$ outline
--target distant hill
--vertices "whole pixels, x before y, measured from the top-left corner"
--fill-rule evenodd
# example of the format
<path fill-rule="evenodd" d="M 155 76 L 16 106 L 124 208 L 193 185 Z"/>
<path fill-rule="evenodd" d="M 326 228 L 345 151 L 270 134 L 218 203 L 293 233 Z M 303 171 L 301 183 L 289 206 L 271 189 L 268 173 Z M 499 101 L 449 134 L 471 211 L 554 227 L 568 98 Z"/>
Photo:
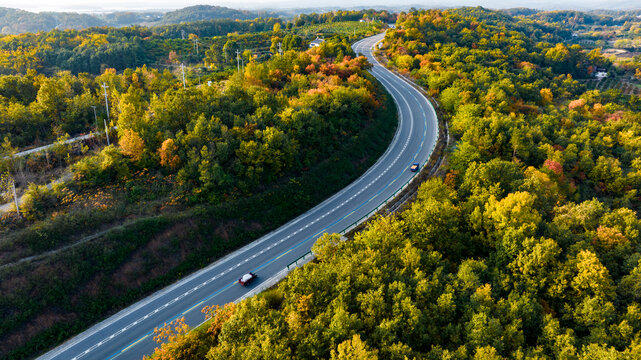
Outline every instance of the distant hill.
<path fill-rule="evenodd" d="M 154 23 L 161 19 L 165 15 L 161 12 L 144 12 L 122 11 L 118 11 L 120 12 L 109 13 L 97 16 L 107 22 L 109 26 L 114 26 L 119 27 L 140 24 Z"/>
<path fill-rule="evenodd" d="M 262 11 L 246 11 L 217 6 L 198 5 L 164 13 L 160 12 L 138 12 L 126 11 L 95 15 L 66 12 L 44 12 L 36 13 L 17 9 L 0 7 L 0 33 L 5 35 L 29 32 L 48 31 L 54 29 L 81 29 L 99 26 L 111 26 L 118 27 L 134 25 L 167 25 L 198 21 L 220 19 L 231 19 L 248 20 L 260 17 L 279 17 L 278 13 Z"/>
<path fill-rule="evenodd" d="M 507 23 L 511 23 L 515 22 L 514 18 L 504 13 L 492 10 L 479 6 L 475 7 L 463 7 L 449 10 L 450 12 L 466 17 L 473 17 L 480 20 L 493 25 Z"/>
<path fill-rule="evenodd" d="M 589 13 L 567 10 L 559 11 L 548 11 L 540 12 L 531 16 L 531 18 L 547 22 L 552 22 L 561 23 L 571 27 L 577 25 L 605 25 L 610 26 L 624 23 L 621 21 L 615 21 L 612 16 L 598 14 L 596 13 Z"/>
<path fill-rule="evenodd" d="M 536 14 L 541 11 L 537 10 L 528 8 L 520 7 L 518 8 L 503 9 L 499 11 L 506 13 L 511 16 L 530 16 Z"/>
<path fill-rule="evenodd" d="M 160 23 L 165 24 L 176 24 L 184 22 L 190 22 L 203 20 L 224 19 L 230 19 L 249 20 L 261 17 L 278 17 L 278 13 L 270 13 L 263 11 L 246 11 L 233 9 L 225 7 L 205 5 L 196 5 L 165 13 Z"/>
<path fill-rule="evenodd" d="M 46 12 L 36 13 L 15 9 L 6 8 L 0 8 L 0 32 L 3 34 L 14 34 L 27 32 L 48 31 L 56 28 L 67 29 L 69 28 L 78 29 L 96 26 L 102 26 L 107 25 L 104 21 L 94 16 L 85 14 L 71 13 Z"/>

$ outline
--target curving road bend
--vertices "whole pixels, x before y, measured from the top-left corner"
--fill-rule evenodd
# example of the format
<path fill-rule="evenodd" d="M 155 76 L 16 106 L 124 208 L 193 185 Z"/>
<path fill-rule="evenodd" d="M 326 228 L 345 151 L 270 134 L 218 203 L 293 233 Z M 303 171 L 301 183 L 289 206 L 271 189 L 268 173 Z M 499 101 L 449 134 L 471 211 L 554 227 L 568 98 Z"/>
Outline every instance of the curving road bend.
<path fill-rule="evenodd" d="M 184 315 L 186 324 L 194 326 L 202 322 L 204 317 L 200 310 L 206 305 L 223 304 L 237 300 L 261 283 L 280 272 L 289 264 L 309 251 L 315 240 L 324 233 L 339 233 L 374 209 L 403 186 L 415 174 L 409 171 L 409 167 L 413 162 L 425 163 L 433 150 L 439 133 L 436 114 L 430 103 L 414 87 L 379 64 L 372 55 L 372 47 L 383 38 L 384 33 L 361 40 L 353 45 L 355 52 L 365 55 L 374 66 L 370 71 L 386 88 L 393 97 L 398 107 L 399 125 L 391 144 L 381 158 L 360 178 L 322 203 L 276 230 L 166 288 L 157 292 L 97 324 L 40 357 L 40 359 L 72 360 L 87 359 L 141 359 L 143 355 L 150 354 L 157 345 L 153 340 L 153 329 Z M 246 288 L 237 284 L 237 279 L 249 270 L 260 275 L 256 282 Z"/>

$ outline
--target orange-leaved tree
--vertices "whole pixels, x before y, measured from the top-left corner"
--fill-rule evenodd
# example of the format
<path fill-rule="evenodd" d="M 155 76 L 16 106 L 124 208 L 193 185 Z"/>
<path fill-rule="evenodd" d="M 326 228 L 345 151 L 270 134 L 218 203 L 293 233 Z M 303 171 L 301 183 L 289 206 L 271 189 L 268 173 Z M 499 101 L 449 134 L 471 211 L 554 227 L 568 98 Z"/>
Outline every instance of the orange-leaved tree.
<path fill-rule="evenodd" d="M 162 142 L 161 148 L 157 149 L 160 156 L 160 163 L 162 166 L 166 166 L 172 169 L 174 169 L 178 166 L 180 162 L 180 158 L 177 154 L 178 148 L 173 139 L 169 138 Z"/>

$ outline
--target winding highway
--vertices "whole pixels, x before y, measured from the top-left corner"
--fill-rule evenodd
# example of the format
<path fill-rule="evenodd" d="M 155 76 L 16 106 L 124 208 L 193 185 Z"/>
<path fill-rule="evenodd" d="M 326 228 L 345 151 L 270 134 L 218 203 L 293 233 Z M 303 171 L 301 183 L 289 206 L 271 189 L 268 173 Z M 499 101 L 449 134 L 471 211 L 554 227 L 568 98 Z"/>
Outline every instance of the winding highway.
<path fill-rule="evenodd" d="M 384 35 L 380 34 L 362 40 L 352 45 L 355 52 L 365 55 L 374 66 L 370 71 L 386 88 L 393 97 L 398 107 L 399 125 L 391 144 L 379 161 L 357 180 L 322 203 L 274 231 L 164 289 L 157 292 L 97 324 L 39 358 L 44 359 L 68 360 L 91 359 L 141 359 L 143 355 L 150 354 L 157 345 L 153 340 L 153 329 L 179 317 L 185 317 L 185 322 L 191 326 L 199 325 L 204 319 L 201 309 L 206 305 L 223 304 L 235 301 L 283 271 L 292 262 L 308 252 L 316 239 L 324 233 L 340 233 L 357 222 L 405 185 L 416 174 L 409 170 L 410 164 L 417 162 L 424 165 L 436 145 L 438 134 L 438 125 L 435 111 L 423 95 L 407 82 L 381 66 L 372 56 L 372 48 Z M 238 278 L 250 271 L 257 273 L 260 277 L 247 288 L 237 284 Z"/>

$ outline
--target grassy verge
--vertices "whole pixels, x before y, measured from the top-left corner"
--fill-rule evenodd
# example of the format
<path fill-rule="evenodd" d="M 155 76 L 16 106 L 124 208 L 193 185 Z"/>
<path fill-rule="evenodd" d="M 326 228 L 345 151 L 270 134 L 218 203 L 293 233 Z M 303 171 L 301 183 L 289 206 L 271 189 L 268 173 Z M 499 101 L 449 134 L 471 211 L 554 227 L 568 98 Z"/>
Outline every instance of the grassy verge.
<path fill-rule="evenodd" d="M 319 203 L 354 180 L 376 161 L 389 144 L 397 125 L 395 104 L 379 85 L 383 108 L 359 134 L 340 146 L 333 155 L 301 175 L 283 179 L 260 194 L 216 205 L 202 205 L 180 212 L 143 218 L 89 242 L 51 256 L 42 261 L 26 263 L 0 270 L 0 349 L 2 359 L 20 359 L 30 357 L 59 343 L 118 310 L 200 268 L 281 225 Z"/>

